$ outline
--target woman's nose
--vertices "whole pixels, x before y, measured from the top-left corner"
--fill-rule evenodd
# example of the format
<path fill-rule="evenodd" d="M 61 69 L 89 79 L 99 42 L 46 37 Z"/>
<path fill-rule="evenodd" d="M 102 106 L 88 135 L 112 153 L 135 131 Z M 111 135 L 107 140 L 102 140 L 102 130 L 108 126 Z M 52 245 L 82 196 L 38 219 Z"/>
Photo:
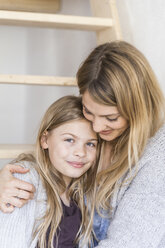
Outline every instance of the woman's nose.
<path fill-rule="evenodd" d="M 93 129 L 94 131 L 98 133 L 104 130 L 105 128 L 105 124 L 104 126 L 103 120 L 98 119 L 94 119 L 92 123 Z"/>

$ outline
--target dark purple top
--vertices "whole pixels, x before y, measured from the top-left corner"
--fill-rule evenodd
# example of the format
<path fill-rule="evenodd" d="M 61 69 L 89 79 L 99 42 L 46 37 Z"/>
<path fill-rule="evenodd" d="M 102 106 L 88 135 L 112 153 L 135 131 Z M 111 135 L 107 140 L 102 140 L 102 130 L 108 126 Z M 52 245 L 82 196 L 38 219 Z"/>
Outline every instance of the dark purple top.
<path fill-rule="evenodd" d="M 53 242 L 54 248 L 75 248 L 74 241 L 78 232 L 81 222 L 81 212 L 77 205 L 74 201 L 71 201 L 69 208 L 68 206 L 66 206 L 62 201 L 63 212 L 63 216 L 56 235 L 54 236 L 54 240 Z M 47 236 L 47 240 L 48 240 L 50 229 L 48 229 Z M 58 243 L 56 243 L 57 239 L 57 235 L 58 236 Z"/>

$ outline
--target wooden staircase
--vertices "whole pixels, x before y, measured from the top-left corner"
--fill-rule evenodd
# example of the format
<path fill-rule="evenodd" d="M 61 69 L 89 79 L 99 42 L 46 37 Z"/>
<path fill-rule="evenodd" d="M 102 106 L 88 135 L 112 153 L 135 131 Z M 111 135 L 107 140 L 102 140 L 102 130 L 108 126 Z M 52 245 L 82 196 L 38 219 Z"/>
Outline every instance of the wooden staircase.
<path fill-rule="evenodd" d="M 29 26 L 66 29 L 70 29 L 91 31 L 95 31 L 97 38 L 97 44 L 101 44 L 105 42 L 122 38 L 120 28 L 116 4 L 116 0 L 90 0 L 91 7 L 93 16 L 89 17 L 81 16 L 66 15 L 62 15 L 50 13 L 41 13 L 33 12 L 25 11 L 27 9 L 23 7 L 24 11 L 9 10 L 0 7 L 3 10 L 0 10 L 0 25 L 6 25 Z M 0 84 L 14 84 L 47 85 L 70 86 L 75 86 L 76 82 L 75 78 L 67 77 L 40 76 L 22 75 L 0 75 Z M 7 159 L 16 157 L 19 154 L 23 152 L 28 152 L 33 150 L 33 145 L 6 145 L 0 144 L 0 159 Z"/>

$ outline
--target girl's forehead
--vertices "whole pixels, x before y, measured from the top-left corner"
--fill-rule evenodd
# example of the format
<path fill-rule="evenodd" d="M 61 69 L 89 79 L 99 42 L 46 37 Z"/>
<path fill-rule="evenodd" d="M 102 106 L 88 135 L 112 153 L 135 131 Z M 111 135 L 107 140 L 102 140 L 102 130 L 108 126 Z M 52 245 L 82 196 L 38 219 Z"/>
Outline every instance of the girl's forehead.
<path fill-rule="evenodd" d="M 94 136 L 96 135 L 92 128 L 92 126 L 90 122 L 84 118 L 82 119 L 78 119 L 72 120 L 62 124 L 54 129 L 53 132 L 57 134 L 61 134 L 68 133 L 72 134 L 72 133 L 78 136 L 82 133 L 86 134 L 84 135 L 89 135 Z"/>

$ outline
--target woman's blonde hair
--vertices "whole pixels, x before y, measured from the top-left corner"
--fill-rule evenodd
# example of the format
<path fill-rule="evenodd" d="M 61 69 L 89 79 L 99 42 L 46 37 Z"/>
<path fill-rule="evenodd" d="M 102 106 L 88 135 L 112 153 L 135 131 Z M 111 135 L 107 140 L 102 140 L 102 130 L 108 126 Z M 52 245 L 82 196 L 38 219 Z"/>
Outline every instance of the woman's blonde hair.
<path fill-rule="evenodd" d="M 41 223 L 35 231 L 35 235 L 38 234 L 38 246 L 43 248 L 47 247 L 46 240 L 46 233 L 50 227 L 50 233 L 48 243 L 48 247 L 53 247 L 53 238 L 59 226 L 63 213 L 60 195 L 67 190 L 68 196 L 72 198 L 76 202 L 79 207 L 81 211 L 82 217 L 82 222 L 75 242 L 78 242 L 80 239 L 90 243 L 92 238 L 92 218 L 94 207 L 94 201 L 95 183 L 97 167 L 95 162 L 90 169 L 84 174 L 79 178 L 72 179 L 69 189 L 67 189 L 61 173 L 57 171 L 50 161 L 48 151 L 47 149 L 42 149 L 41 144 L 41 139 L 46 131 L 48 132 L 67 122 L 84 119 L 82 112 L 82 108 L 81 97 L 71 96 L 66 96 L 61 98 L 55 102 L 49 107 L 44 116 L 39 129 L 36 145 L 36 152 L 35 159 L 30 155 L 24 155 L 19 157 L 16 161 L 25 160 L 29 160 L 35 162 L 35 166 L 40 176 L 47 193 L 47 207 L 46 212 L 43 218 Z M 85 207 L 84 200 L 84 195 L 86 195 L 86 205 Z M 99 151 L 98 154 L 99 157 Z"/>
<path fill-rule="evenodd" d="M 128 122 L 128 127 L 121 136 L 112 142 L 112 159 L 109 168 L 98 175 L 99 185 L 96 202 L 97 208 L 101 207 L 108 208 L 109 200 L 116 185 L 120 178 L 137 163 L 144 150 L 148 139 L 154 135 L 159 128 L 163 125 L 165 118 L 165 105 L 164 98 L 155 76 L 148 62 L 142 53 L 133 46 L 123 41 L 117 41 L 101 45 L 95 48 L 81 66 L 77 73 L 77 80 L 81 95 L 88 91 L 93 100 L 98 103 L 117 107 L 120 113 Z M 104 152 L 104 146 L 106 142 L 103 142 L 101 157 Z"/>

